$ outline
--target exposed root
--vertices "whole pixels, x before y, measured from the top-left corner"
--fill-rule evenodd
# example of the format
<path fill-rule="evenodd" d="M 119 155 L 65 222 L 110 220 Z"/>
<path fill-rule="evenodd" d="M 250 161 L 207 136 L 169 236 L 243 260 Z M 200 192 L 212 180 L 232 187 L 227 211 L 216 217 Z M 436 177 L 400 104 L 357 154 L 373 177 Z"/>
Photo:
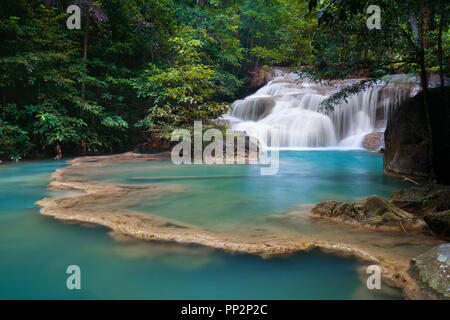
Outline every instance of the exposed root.
<path fill-rule="evenodd" d="M 412 179 L 405 176 L 401 176 L 403 177 L 403 181 L 408 181 L 413 183 L 419 186 L 421 185 L 421 184 Z"/>

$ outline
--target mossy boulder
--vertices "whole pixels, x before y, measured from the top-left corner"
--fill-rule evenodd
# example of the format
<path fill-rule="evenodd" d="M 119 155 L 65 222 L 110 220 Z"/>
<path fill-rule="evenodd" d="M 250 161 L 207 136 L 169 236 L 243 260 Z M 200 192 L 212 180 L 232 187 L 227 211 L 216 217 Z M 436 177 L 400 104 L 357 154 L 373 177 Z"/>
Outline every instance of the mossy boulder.
<path fill-rule="evenodd" d="M 364 198 L 356 202 L 354 206 L 357 211 L 359 212 L 359 216 L 363 219 L 361 222 L 366 223 L 373 225 L 397 225 L 398 223 L 403 221 L 407 223 L 415 221 L 415 216 L 397 207 L 392 204 L 386 199 L 381 197 L 375 196 Z"/>
<path fill-rule="evenodd" d="M 413 224 L 416 222 L 416 217 L 413 215 L 395 206 L 386 199 L 378 196 L 369 196 L 361 199 L 353 203 L 334 201 L 324 201 L 318 204 L 312 209 L 312 213 L 317 215 L 338 218 L 341 220 L 350 220 L 362 224 L 366 224 L 374 226 L 394 226 Z"/>
<path fill-rule="evenodd" d="M 409 272 L 421 288 L 425 295 L 429 296 L 431 298 L 450 299 L 450 244 L 447 243 L 436 247 L 417 257 L 411 260 Z"/>
<path fill-rule="evenodd" d="M 390 195 L 390 201 L 396 206 L 408 212 L 423 215 L 440 212 L 450 209 L 450 186 L 432 185 L 428 185 L 424 186 L 419 186 L 397 191 Z"/>
<path fill-rule="evenodd" d="M 334 217 L 336 212 L 335 209 L 337 205 L 342 202 L 331 200 L 327 200 L 319 203 L 315 205 L 316 206 L 312 209 L 312 213 L 323 216 L 327 216 Z"/>
<path fill-rule="evenodd" d="M 450 210 L 446 210 L 446 211 L 434 213 L 425 216 L 424 219 L 427 224 L 432 231 L 437 235 L 447 239 L 450 239 Z"/>

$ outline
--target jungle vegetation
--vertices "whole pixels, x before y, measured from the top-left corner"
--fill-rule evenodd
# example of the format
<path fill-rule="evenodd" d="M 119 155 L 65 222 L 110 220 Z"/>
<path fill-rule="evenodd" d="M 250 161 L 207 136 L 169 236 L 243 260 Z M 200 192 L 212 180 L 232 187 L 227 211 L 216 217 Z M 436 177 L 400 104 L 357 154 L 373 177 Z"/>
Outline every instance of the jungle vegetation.
<path fill-rule="evenodd" d="M 0 158 L 17 160 L 26 157 L 60 156 L 67 154 L 105 153 L 132 150 L 149 135 L 156 133 L 163 136 L 175 128 L 192 126 L 194 119 L 208 122 L 226 112 L 233 100 L 249 91 L 255 78 L 261 78 L 273 66 L 285 66 L 318 80 L 342 79 L 352 76 L 363 76 L 366 80 L 330 99 L 324 107 L 332 110 L 333 104 L 383 76 L 394 73 L 414 73 L 421 76 L 423 89 L 428 88 L 427 75 L 432 72 L 440 74 L 442 79 L 449 71 L 449 50 L 448 9 L 443 1 L 335 0 L 102 0 L 0 0 Z M 66 22 L 70 15 L 66 8 L 74 3 L 81 8 L 81 29 L 67 29 Z M 368 5 L 378 5 L 381 9 L 381 29 L 367 29 Z"/>

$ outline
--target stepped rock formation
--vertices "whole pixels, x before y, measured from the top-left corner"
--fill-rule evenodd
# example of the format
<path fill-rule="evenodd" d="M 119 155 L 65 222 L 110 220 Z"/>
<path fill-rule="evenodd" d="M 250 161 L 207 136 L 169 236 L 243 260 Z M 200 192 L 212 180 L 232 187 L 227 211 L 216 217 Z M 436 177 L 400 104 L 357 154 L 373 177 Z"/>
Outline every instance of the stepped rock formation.
<path fill-rule="evenodd" d="M 389 115 L 395 107 L 410 96 L 413 91 L 414 85 L 408 82 L 402 86 L 388 82 L 381 81 L 374 86 L 349 98 L 347 102 L 342 103 L 336 106 L 334 112 L 328 114 L 321 108 L 321 102 L 334 93 L 357 80 L 334 81 L 330 84 L 315 83 L 304 79 L 299 79 L 297 75 L 283 70 L 275 70 L 277 76 L 254 94 L 233 103 L 231 112 L 222 118 L 230 124 L 233 130 L 244 131 L 251 136 L 255 137 L 265 146 L 273 146 L 270 140 L 270 136 L 273 131 L 277 131 L 279 138 L 279 148 L 307 148 L 326 147 L 363 148 L 363 138 L 368 134 L 378 132 L 384 132 Z"/>

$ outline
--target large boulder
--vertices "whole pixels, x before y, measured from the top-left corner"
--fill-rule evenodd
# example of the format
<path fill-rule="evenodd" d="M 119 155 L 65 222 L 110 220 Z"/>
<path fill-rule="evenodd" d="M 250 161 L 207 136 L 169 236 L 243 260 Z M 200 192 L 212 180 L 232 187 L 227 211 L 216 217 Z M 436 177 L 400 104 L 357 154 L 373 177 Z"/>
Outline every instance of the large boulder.
<path fill-rule="evenodd" d="M 450 244 L 447 243 L 436 247 L 425 253 L 411 260 L 409 272 L 419 285 L 424 293 L 431 298 L 450 299 Z"/>
<path fill-rule="evenodd" d="M 428 158 L 428 148 L 430 147 L 428 133 L 425 110 L 423 106 L 423 98 L 421 94 L 407 100 L 402 104 L 396 108 L 389 119 L 385 133 L 384 172 L 389 175 L 398 176 L 406 175 L 417 180 L 427 180 L 431 173 L 431 164 Z"/>
<path fill-rule="evenodd" d="M 274 99 L 270 97 L 250 97 L 243 100 L 238 100 L 233 103 L 232 108 L 233 108 L 232 115 L 238 119 L 256 121 L 261 119 L 267 116 L 272 110 L 276 103 Z"/>
<path fill-rule="evenodd" d="M 446 87 L 443 91 L 439 88 L 429 90 L 430 103 L 429 110 L 433 144 L 431 143 L 424 104 L 424 96 L 422 92 L 404 102 L 393 111 L 388 121 L 385 134 L 384 172 L 388 175 L 400 177 L 405 176 L 418 180 L 432 180 L 436 178 L 438 182 L 450 184 L 450 111 L 448 107 L 450 99 L 450 87 Z M 429 156 L 429 150 L 433 151 L 433 160 Z M 436 176 L 433 175 L 434 166 Z"/>
<path fill-rule="evenodd" d="M 391 194 L 390 201 L 396 206 L 406 211 L 417 214 L 422 215 L 444 211 L 450 209 L 450 186 L 434 185 L 425 185 L 423 186 L 418 186 L 407 189 L 397 191 Z"/>
<path fill-rule="evenodd" d="M 378 196 L 369 196 L 361 199 L 353 203 L 334 201 L 324 201 L 316 205 L 311 212 L 318 215 L 343 220 L 355 222 L 361 224 L 375 226 L 392 226 L 396 227 L 401 226 L 408 226 L 416 223 L 416 217 L 413 215 L 395 206 L 386 199 Z"/>

